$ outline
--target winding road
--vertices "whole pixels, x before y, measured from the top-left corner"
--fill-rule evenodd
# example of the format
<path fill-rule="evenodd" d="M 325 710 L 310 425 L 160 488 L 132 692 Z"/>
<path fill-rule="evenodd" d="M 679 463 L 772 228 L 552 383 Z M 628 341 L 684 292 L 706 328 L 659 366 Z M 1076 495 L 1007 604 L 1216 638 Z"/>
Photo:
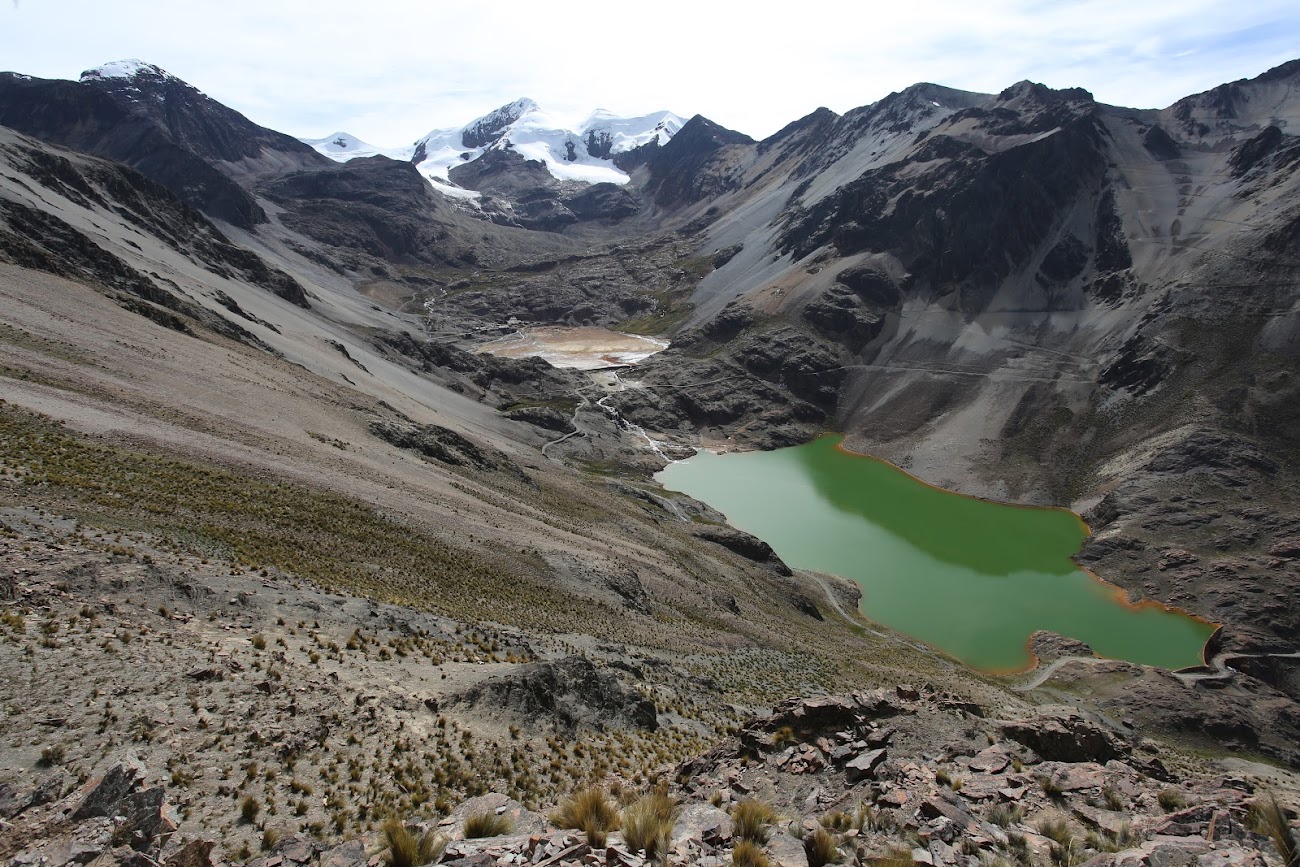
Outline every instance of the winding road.
<path fill-rule="evenodd" d="M 1273 658 L 1300 659 L 1300 652 L 1288 653 L 1262 653 L 1256 654 L 1234 653 L 1221 653 L 1212 658 L 1208 666 L 1213 671 L 1171 671 L 1172 675 L 1186 684 L 1204 681 L 1229 679 L 1239 672 L 1228 667 L 1227 662 L 1236 659 L 1259 658 Z M 1016 691 L 1025 692 L 1039 687 L 1054 675 L 1063 666 L 1073 663 L 1094 665 L 1116 661 L 1097 657 L 1070 656 L 1056 659 L 1040 671 L 1027 683 L 1011 687 Z"/>

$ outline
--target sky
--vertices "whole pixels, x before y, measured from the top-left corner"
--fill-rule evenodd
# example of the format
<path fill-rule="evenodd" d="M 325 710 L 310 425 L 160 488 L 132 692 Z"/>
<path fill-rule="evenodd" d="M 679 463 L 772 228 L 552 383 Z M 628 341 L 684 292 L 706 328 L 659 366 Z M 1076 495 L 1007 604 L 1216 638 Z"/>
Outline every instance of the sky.
<path fill-rule="evenodd" d="M 997 92 L 1025 78 L 1055 87 L 1085 86 L 1103 103 L 1157 108 L 1228 81 L 1252 76 L 1300 55 L 1300 4 L 1292 0 L 1180 0 L 1176 3 L 1135 0 L 933 0 L 889 3 L 812 0 L 767 6 L 719 0 L 656 0 L 646 3 L 537 2 L 458 0 L 0 0 L 0 69 L 47 78 L 77 78 L 81 71 L 112 60 L 139 59 L 160 66 L 264 126 L 305 138 L 346 131 L 381 147 L 406 145 L 433 129 L 454 128 L 521 96 L 531 97 L 552 114 L 576 122 L 598 107 L 633 116 L 666 108 L 686 118 L 696 113 L 760 139 L 823 105 L 841 113 L 922 80 L 978 92 Z"/>

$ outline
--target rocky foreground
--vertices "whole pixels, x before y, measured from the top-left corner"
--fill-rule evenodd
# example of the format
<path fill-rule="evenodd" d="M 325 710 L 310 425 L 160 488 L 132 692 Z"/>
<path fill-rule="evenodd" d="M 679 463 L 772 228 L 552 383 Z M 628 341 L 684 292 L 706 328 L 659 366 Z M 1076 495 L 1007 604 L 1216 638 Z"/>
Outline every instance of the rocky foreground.
<path fill-rule="evenodd" d="M 788 700 L 700 756 L 663 770 L 657 794 L 640 797 L 613 780 L 607 789 L 624 802 L 623 817 L 633 817 L 649 798 L 672 804 L 657 835 L 626 818 L 627 831 L 564 830 L 564 809 L 547 818 L 496 792 L 469 799 L 442 817 L 433 809 L 404 818 L 411 840 L 424 835 L 430 844 L 423 857 L 399 850 L 402 828 L 371 832 L 331 845 L 302 833 L 280 836 L 266 820 L 262 854 L 234 853 L 231 860 L 258 867 L 379 865 L 413 863 L 468 865 L 595 865 L 768 863 L 796 867 L 830 862 L 949 865 L 1012 864 L 1169 866 L 1282 865 L 1295 856 L 1295 812 L 1281 811 L 1271 827 L 1265 815 L 1274 795 L 1261 787 L 1262 777 L 1219 773 L 1193 765 L 1135 733 L 1061 706 L 1018 721 L 986 719 L 980 707 L 945 691 L 900 685 L 896 689 Z M 180 836 L 169 791 L 156 772 L 127 755 L 106 759 L 103 772 L 78 787 L 62 770 L 53 770 L 25 791 L 0 787 L 0 852 L 13 867 L 91 864 L 101 867 L 208 867 L 221 841 Z M 250 807 L 243 822 L 258 825 L 260 817 Z"/>

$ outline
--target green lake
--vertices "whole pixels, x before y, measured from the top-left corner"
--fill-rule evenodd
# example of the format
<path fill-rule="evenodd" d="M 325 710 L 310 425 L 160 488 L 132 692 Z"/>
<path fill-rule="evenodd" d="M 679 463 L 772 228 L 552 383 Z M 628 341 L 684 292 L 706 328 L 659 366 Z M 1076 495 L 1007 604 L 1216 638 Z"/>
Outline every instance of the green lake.
<path fill-rule="evenodd" d="M 953 494 L 922 483 L 892 465 L 838 448 L 842 437 L 826 436 L 801 446 L 771 451 L 718 455 L 707 452 L 668 466 L 655 477 L 665 488 L 687 494 L 721 511 L 732 525 L 767 541 L 789 566 L 852 578 L 863 588 L 861 611 L 870 619 L 925 642 L 982 671 L 1014 672 L 1034 664 L 1026 644 L 1031 633 L 1042 628 L 1089 643 L 1098 655 L 1174 669 L 1199 664 L 1213 625 L 1152 603 L 1130 605 L 1123 591 L 1084 572 L 1071 560 L 1089 533 L 1080 517 L 1063 509 L 1017 507 Z"/>

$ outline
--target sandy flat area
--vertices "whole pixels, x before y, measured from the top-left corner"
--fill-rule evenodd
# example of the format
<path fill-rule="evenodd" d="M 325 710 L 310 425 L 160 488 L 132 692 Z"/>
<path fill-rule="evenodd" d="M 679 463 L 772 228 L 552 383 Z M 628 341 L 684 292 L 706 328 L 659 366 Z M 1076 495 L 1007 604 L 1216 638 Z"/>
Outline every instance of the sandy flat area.
<path fill-rule="evenodd" d="M 591 370 L 615 366 L 633 365 L 668 347 L 668 341 L 636 335 L 620 333 L 602 327 L 586 326 L 578 327 L 546 326 L 522 330 L 508 337 L 492 341 L 479 347 L 477 352 L 515 358 L 537 356 L 556 367 Z"/>

